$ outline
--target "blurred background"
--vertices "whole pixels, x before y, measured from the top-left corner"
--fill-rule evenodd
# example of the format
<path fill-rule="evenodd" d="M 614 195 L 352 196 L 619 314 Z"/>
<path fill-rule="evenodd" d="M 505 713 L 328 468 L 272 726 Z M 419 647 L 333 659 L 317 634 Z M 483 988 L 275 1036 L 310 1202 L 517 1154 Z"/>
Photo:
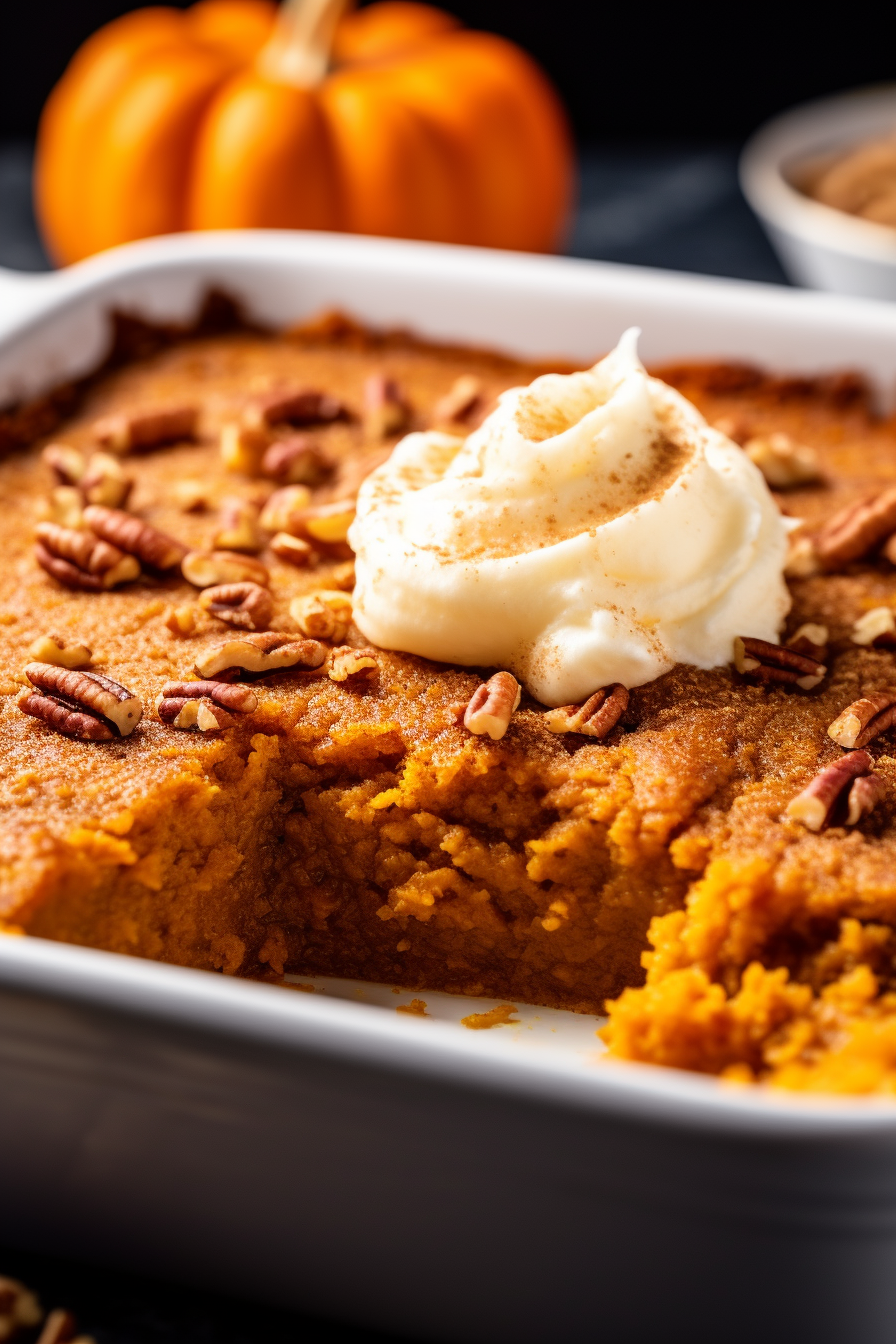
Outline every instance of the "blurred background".
<path fill-rule="evenodd" d="M 745 11 L 694 0 L 688 5 L 597 5 L 578 0 L 521 3 L 517 0 L 460 0 L 446 6 L 468 25 L 508 36 L 537 58 L 559 89 L 572 120 L 580 161 L 579 203 L 567 249 L 574 255 L 784 283 L 781 267 L 740 194 L 735 171 L 739 149 L 751 132 L 767 118 L 800 101 L 892 76 L 892 50 L 878 38 L 879 10 L 860 0 L 844 22 L 809 21 L 805 5 L 760 0 Z M 29 182 L 32 145 L 42 104 L 79 44 L 100 25 L 134 7 L 122 0 L 32 0 L 4 7 L 0 70 L 0 264 L 32 270 L 48 265 L 32 221 Z"/>

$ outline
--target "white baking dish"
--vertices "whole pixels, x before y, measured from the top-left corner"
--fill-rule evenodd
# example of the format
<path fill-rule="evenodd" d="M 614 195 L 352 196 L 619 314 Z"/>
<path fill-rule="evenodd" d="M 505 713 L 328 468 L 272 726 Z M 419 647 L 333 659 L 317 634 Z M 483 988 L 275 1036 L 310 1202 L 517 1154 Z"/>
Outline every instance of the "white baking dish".
<path fill-rule="evenodd" d="M 596 1340 L 802 1340 L 890 1344 L 896 1329 L 896 1103 L 795 1097 L 731 1087 L 685 1073 L 602 1062 L 558 1031 L 556 1047 L 526 1048 L 523 1031 L 468 1032 L 452 1023 L 397 1014 L 375 1004 L 300 993 L 33 939 L 0 938 L 0 1242 L 32 1245 L 226 1288 L 422 1339 L 518 1344 Z M 380 325 L 404 324 L 425 335 L 587 360 L 607 349 L 627 325 L 641 325 L 646 360 L 698 357 L 751 359 L 789 370 L 864 369 L 888 395 L 896 356 L 896 310 L 853 300 L 582 262 L 323 235 L 248 233 L 177 237 L 134 245 L 59 274 L 34 278 L 0 277 L 0 400 L 90 368 L 102 353 L 105 313 L 113 304 L 165 319 L 188 318 L 208 285 L 227 287 L 263 321 L 285 324 L 335 305 Z"/>

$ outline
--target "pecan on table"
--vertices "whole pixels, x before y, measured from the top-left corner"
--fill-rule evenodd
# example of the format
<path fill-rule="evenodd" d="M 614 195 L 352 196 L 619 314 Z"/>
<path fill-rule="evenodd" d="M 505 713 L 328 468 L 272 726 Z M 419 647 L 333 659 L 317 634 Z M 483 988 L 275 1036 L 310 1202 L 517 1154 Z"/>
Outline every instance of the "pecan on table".
<path fill-rule="evenodd" d="M 65 527 L 49 522 L 42 522 L 36 528 L 35 556 L 39 565 L 49 574 L 67 587 L 92 591 L 105 591 L 121 583 L 132 581 L 140 576 L 140 565 L 136 557 L 91 533 Z"/>
<path fill-rule="evenodd" d="M 829 736 L 840 745 L 846 748 L 862 748 L 896 723 L 896 688 L 888 691 L 870 693 L 849 705 L 830 725 L 827 731 Z"/>
<path fill-rule="evenodd" d="M 150 568 L 161 571 L 169 570 L 180 563 L 189 550 L 184 544 L 159 531 L 150 524 L 127 512 L 98 505 L 91 505 L 84 510 L 84 521 L 95 534 L 121 550 L 136 557 Z"/>
<path fill-rule="evenodd" d="M 134 693 L 107 677 L 87 671 L 62 668 L 48 663 L 35 662 L 27 664 L 24 671 L 35 692 L 26 692 L 18 705 L 24 712 L 43 720 L 58 731 L 87 740 L 110 740 L 116 736 L 129 736 L 140 721 L 143 710 L 142 702 Z"/>
<path fill-rule="evenodd" d="M 750 637 L 736 637 L 734 641 L 734 661 L 737 672 L 764 685 L 790 684 L 808 691 L 821 683 L 827 671 L 826 666 L 817 660 L 798 653 L 793 649 Z"/>
<path fill-rule="evenodd" d="M 329 651 L 326 646 L 318 641 L 309 639 L 296 639 L 288 633 L 260 632 L 231 638 L 220 644 L 203 651 L 194 668 L 196 675 L 204 679 L 234 681 L 246 676 L 258 676 L 290 669 L 318 670 L 324 665 Z"/>
<path fill-rule="evenodd" d="M 193 440 L 196 436 L 199 414 L 198 406 L 183 405 L 173 407 L 112 414 L 94 422 L 93 433 L 98 442 L 118 453 L 145 450 L 173 443 Z"/>
<path fill-rule="evenodd" d="M 799 822 L 809 830 L 817 833 L 833 824 L 853 825 L 871 810 L 883 796 L 885 788 L 882 778 L 872 773 L 873 759 L 865 750 L 856 750 L 850 752 L 821 770 L 800 794 L 792 799 L 787 806 L 784 814 L 787 819 Z"/>
<path fill-rule="evenodd" d="M 479 686 L 466 706 L 463 717 L 463 725 L 474 735 L 487 735 L 493 740 L 499 740 L 505 735 L 513 714 L 519 706 L 521 695 L 521 685 L 510 672 L 500 671 Z"/>
<path fill-rule="evenodd" d="M 896 487 L 892 487 L 874 496 L 847 507 L 830 519 L 814 538 L 815 552 L 824 568 L 830 570 L 867 556 L 896 532 Z"/>
<path fill-rule="evenodd" d="M 550 710 L 543 716 L 543 723 L 552 732 L 560 734 L 571 732 L 603 739 L 617 723 L 629 704 L 629 691 L 619 682 L 598 690 L 581 705 L 569 705 Z"/>
<path fill-rule="evenodd" d="M 212 586 L 205 589 L 199 595 L 198 602 L 201 607 L 217 618 L 233 626 L 253 631 L 266 629 L 273 613 L 273 600 L 269 590 L 251 581 Z"/>

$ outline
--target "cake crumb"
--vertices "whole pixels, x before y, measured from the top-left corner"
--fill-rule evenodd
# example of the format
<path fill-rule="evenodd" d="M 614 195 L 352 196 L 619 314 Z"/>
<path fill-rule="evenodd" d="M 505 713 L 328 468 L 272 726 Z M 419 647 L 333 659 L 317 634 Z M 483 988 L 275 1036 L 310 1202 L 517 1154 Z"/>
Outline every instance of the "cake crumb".
<path fill-rule="evenodd" d="M 430 1016 L 427 1011 L 427 1006 L 426 1001 L 419 998 L 414 998 L 411 1002 L 405 1005 L 397 1005 L 396 1012 L 419 1016 L 421 1017 Z"/>
<path fill-rule="evenodd" d="M 405 939 L 400 940 L 396 946 L 396 950 L 399 952 L 404 952 L 410 950 L 411 946 L 411 941 L 405 938 Z"/>
<path fill-rule="evenodd" d="M 461 1019 L 461 1024 L 471 1030 L 484 1030 L 503 1025 L 510 1025 L 519 1024 L 519 1019 L 511 1016 L 519 1010 L 513 1005 L 504 1004 L 495 1007 L 485 1012 L 471 1014 Z"/>

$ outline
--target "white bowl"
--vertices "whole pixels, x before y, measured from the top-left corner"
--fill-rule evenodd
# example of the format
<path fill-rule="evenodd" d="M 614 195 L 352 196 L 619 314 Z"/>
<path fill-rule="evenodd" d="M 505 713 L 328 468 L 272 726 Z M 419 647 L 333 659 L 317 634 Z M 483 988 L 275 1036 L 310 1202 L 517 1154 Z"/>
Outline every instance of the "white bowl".
<path fill-rule="evenodd" d="M 765 228 L 791 280 L 811 288 L 877 299 L 896 300 L 896 228 L 865 220 L 812 200 L 792 185 L 792 175 L 806 163 L 896 129 L 896 84 L 871 87 L 803 105 L 767 123 L 748 143 L 741 158 L 740 175 L 743 192 Z"/>

